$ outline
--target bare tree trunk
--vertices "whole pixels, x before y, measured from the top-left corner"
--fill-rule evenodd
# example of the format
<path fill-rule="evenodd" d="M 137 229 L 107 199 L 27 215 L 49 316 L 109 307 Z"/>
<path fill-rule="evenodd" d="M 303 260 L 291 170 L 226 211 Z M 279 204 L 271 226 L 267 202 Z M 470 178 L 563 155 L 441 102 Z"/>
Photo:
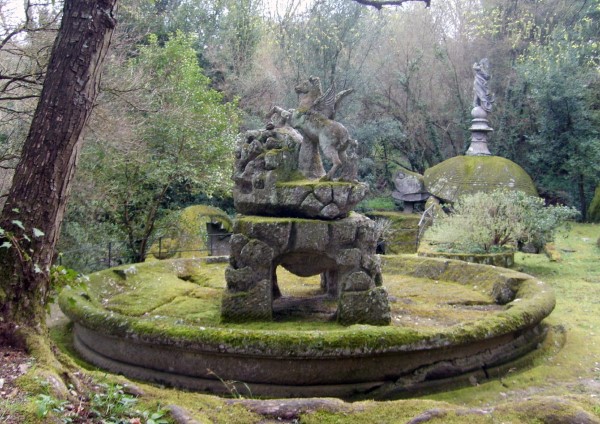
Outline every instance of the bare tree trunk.
<path fill-rule="evenodd" d="M 33 329 L 39 334 L 45 331 L 45 309 L 49 288 L 49 272 L 61 226 L 81 146 L 80 136 L 89 117 L 98 92 L 102 66 L 116 23 L 113 14 L 118 0 L 65 0 L 61 27 L 53 48 L 42 92 L 0 221 L 0 226 L 6 231 L 3 241 L 12 244 L 10 248 L 0 248 L 0 339 L 15 337 L 15 329 L 24 328 Z"/>

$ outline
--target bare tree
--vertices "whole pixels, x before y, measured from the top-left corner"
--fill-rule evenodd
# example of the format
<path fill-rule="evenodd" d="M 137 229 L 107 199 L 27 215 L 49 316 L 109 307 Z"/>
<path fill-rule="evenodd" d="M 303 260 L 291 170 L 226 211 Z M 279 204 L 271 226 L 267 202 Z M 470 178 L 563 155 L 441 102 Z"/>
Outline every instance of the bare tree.
<path fill-rule="evenodd" d="M 352 0 L 360 4 L 373 7 L 379 10 L 386 6 L 401 6 L 405 3 L 413 1 L 421 1 L 425 3 L 428 8 L 430 5 L 430 0 Z"/>

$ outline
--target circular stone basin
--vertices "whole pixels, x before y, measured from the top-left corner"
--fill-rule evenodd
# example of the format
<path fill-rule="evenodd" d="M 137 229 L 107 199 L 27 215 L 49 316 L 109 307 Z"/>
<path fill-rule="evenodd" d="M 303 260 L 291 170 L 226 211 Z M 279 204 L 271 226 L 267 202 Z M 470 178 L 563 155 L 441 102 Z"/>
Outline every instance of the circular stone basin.
<path fill-rule="evenodd" d="M 341 326 L 331 318 L 336 308 L 335 300 L 321 294 L 319 277 L 299 278 L 278 268 L 278 281 L 284 296 L 273 303 L 275 322 L 220 323 L 220 298 L 224 288 L 225 263 L 209 264 L 201 260 L 174 260 L 124 266 L 93 274 L 85 287 L 66 288 L 60 295 L 60 306 L 74 323 L 74 345 L 84 358 L 97 366 L 138 379 L 195 390 L 228 394 L 233 383 L 243 395 L 274 397 L 321 396 L 381 399 L 403 396 L 420 390 L 454 385 L 461 381 L 481 380 L 493 376 L 542 342 L 546 331 L 541 322 L 554 309 L 555 295 L 545 284 L 528 275 L 503 268 L 454 261 L 398 255 L 384 257 L 383 278 L 390 297 L 392 325 L 384 327 L 363 325 Z"/>

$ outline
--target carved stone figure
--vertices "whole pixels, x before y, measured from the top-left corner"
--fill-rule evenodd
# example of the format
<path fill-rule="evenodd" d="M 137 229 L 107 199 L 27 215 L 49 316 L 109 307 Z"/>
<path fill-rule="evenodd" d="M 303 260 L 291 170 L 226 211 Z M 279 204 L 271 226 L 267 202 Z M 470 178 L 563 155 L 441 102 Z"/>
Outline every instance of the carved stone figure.
<path fill-rule="evenodd" d="M 336 108 L 340 101 L 354 90 L 349 89 L 336 94 L 334 84 L 323 95 L 320 79 L 312 76 L 305 81 L 299 84 L 294 88 L 301 98 L 297 109 L 288 110 L 275 106 L 269 111 L 269 118 L 277 115 L 292 127 L 300 131 L 304 138 L 303 143 L 312 144 L 305 147 L 305 151 L 313 152 L 314 155 L 318 154 L 318 146 L 331 161 L 333 165 L 329 172 L 321 179 L 325 181 L 332 180 L 340 169 L 340 180 L 355 182 L 357 177 L 356 165 L 350 164 L 351 160 L 356 160 L 352 154 L 349 158 L 346 152 L 348 148 L 357 144 L 356 140 L 351 139 L 347 130 L 343 125 L 334 120 Z M 306 155 L 302 155 L 299 165 L 299 170 L 304 174 L 308 174 L 307 167 L 314 167 L 315 157 L 310 158 Z"/>
<path fill-rule="evenodd" d="M 495 100 L 493 94 L 489 91 L 488 82 L 490 80 L 489 67 L 489 62 L 487 58 L 483 58 L 480 62 L 473 65 L 474 79 L 474 96 L 473 107 L 481 107 L 486 112 L 491 112 L 493 104 Z"/>
<path fill-rule="evenodd" d="M 233 198 L 238 217 L 234 225 L 231 246 L 230 264 L 225 273 L 227 288 L 222 301 L 221 317 L 224 321 L 269 320 L 284 307 L 300 301 L 304 308 L 323 297 L 337 300 L 337 311 L 330 318 L 344 325 L 357 324 L 388 325 L 391 319 L 388 297 L 382 281 L 379 259 L 376 254 L 378 233 L 375 223 L 367 217 L 353 212 L 354 207 L 367 195 L 368 185 L 356 180 L 358 159 L 355 140 L 351 139 L 346 128 L 334 120 L 336 103 L 352 90 L 336 94 L 333 86 L 323 95 L 319 79 L 312 77 L 295 87 L 301 99 L 297 109 L 287 110 L 275 106 L 270 112 L 271 120 L 264 129 L 247 131 L 238 137 L 235 154 Z M 311 300 L 287 296 L 279 290 L 276 269 L 280 266 L 301 278 L 321 274 L 322 292 Z M 325 175 L 318 147 L 334 164 Z M 338 175 L 339 181 L 329 181 Z"/>
<path fill-rule="evenodd" d="M 336 94 L 335 91 L 335 84 L 332 84 L 327 91 L 323 95 L 320 79 L 311 75 L 307 80 L 299 84 L 295 88 L 295 92 L 299 95 L 300 99 L 299 105 L 297 109 L 303 111 L 312 110 L 320 113 L 329 119 L 335 119 L 335 113 L 340 103 L 347 95 L 351 94 L 355 90 L 351 89 L 344 90 Z"/>
<path fill-rule="evenodd" d="M 271 109 L 271 115 L 277 114 L 286 119 L 290 126 L 299 131 L 308 142 L 317 142 L 326 157 L 330 159 L 332 163 L 332 167 L 321 180 L 328 181 L 333 179 L 337 171 L 349 161 L 346 151 L 351 145 L 357 145 L 357 141 L 351 138 L 346 128 L 338 122 L 327 118 L 320 113 L 314 110 L 309 110 L 304 112 L 299 109 L 286 110 L 276 106 Z M 356 181 L 356 174 L 352 175 L 341 175 L 341 180 L 352 181 Z M 299 165 L 304 168 L 304 163 Z"/>
<path fill-rule="evenodd" d="M 487 156 L 491 155 L 487 145 L 487 135 L 494 130 L 488 126 L 487 114 L 491 112 L 493 103 L 495 100 L 493 95 L 490 91 L 487 84 L 490 78 L 488 59 L 482 59 L 480 62 L 473 65 L 474 77 L 474 97 L 473 108 L 471 112 L 473 119 L 470 129 L 472 133 L 470 146 L 466 153 L 467 156 Z"/>

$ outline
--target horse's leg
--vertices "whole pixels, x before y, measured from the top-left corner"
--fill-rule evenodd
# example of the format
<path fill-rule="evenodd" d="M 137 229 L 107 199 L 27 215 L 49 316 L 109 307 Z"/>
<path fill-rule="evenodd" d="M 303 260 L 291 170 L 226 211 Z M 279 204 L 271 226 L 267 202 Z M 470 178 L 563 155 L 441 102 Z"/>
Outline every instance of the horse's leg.
<path fill-rule="evenodd" d="M 331 143 L 323 142 L 320 137 L 320 143 L 323 149 L 325 156 L 329 158 L 332 162 L 332 167 L 327 174 L 320 180 L 325 181 L 329 181 L 331 180 L 342 163 L 339 157 L 338 151 Z M 322 145 L 327 144 L 326 147 Z"/>

